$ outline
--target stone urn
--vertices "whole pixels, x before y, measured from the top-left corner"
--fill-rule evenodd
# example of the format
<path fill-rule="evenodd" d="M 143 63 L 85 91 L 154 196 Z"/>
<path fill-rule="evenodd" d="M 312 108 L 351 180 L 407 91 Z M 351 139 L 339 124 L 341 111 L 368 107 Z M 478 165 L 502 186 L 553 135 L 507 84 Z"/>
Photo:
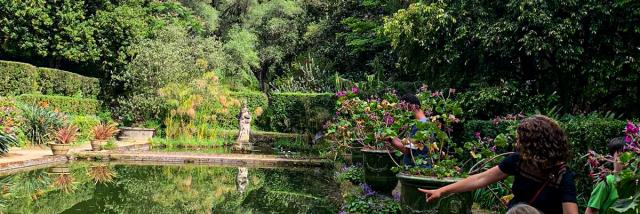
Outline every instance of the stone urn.
<path fill-rule="evenodd" d="M 93 151 L 100 151 L 104 148 L 102 147 L 108 142 L 105 140 L 91 140 L 90 143 L 92 150 Z"/>
<path fill-rule="evenodd" d="M 392 167 L 397 166 L 393 161 L 398 161 L 392 159 L 393 155 L 389 156 L 389 151 L 385 150 L 380 150 L 362 149 L 363 160 L 364 170 L 364 179 L 365 183 L 369 185 L 373 190 L 381 194 L 390 195 L 395 187 L 397 186 L 397 182 L 396 173 L 392 172 Z"/>
<path fill-rule="evenodd" d="M 459 178 L 441 178 L 422 176 L 414 176 L 401 173 L 397 175 L 397 177 L 401 184 L 401 209 L 403 214 L 430 213 L 451 214 L 455 213 L 464 214 L 470 214 L 473 203 L 473 192 L 457 193 L 445 196 L 434 202 L 428 203 L 426 201 L 426 195 L 418 190 L 418 188 L 427 189 L 436 189 L 456 182 L 463 179 Z"/>
<path fill-rule="evenodd" d="M 153 137 L 155 133 L 155 129 L 144 128 L 122 127 L 121 127 L 118 134 L 117 139 L 118 141 L 139 142 L 147 142 Z"/>
<path fill-rule="evenodd" d="M 70 150 L 71 146 L 70 144 L 60 144 L 50 143 L 48 144 L 54 156 L 63 156 L 67 155 L 69 150 Z"/>

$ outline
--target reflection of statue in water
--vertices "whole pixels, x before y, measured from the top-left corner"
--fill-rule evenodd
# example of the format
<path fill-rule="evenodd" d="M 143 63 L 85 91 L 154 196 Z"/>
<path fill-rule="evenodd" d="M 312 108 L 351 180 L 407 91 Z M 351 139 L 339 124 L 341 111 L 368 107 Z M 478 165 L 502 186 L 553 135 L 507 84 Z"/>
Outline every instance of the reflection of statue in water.
<path fill-rule="evenodd" d="M 246 187 L 248 183 L 248 169 L 245 167 L 239 167 L 236 181 L 237 187 L 237 191 L 240 193 L 244 193 L 246 189 Z"/>
<path fill-rule="evenodd" d="M 238 118 L 239 120 L 239 132 L 238 137 L 233 147 L 234 150 L 242 150 L 249 151 L 253 149 L 253 145 L 249 142 L 250 140 L 250 131 L 251 115 L 248 110 L 247 106 L 245 104 L 240 113 Z"/>

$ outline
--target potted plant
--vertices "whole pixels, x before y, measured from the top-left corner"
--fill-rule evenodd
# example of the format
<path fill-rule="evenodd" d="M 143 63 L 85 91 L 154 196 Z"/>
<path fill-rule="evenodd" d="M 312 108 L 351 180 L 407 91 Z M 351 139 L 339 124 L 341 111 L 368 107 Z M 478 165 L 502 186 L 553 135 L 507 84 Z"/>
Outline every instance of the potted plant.
<path fill-rule="evenodd" d="M 452 126 L 460 120 L 456 118 L 462 111 L 457 102 L 450 98 L 454 90 L 450 90 L 449 95 L 445 96 L 440 92 L 432 92 L 423 88 L 417 95 L 421 102 L 422 109 L 428 118 L 428 122 L 411 122 L 416 128 L 415 135 L 404 138 L 402 142 L 415 149 L 429 151 L 423 156 L 411 156 L 414 164 L 410 166 L 400 166 L 395 169 L 400 172 L 396 175 L 401 184 L 401 201 L 402 213 L 422 213 L 426 212 L 439 213 L 471 213 L 471 207 L 473 203 L 473 193 L 470 192 L 450 195 L 433 203 L 425 203 L 425 194 L 418 191 L 418 188 L 429 189 L 435 189 L 455 182 L 466 176 L 462 169 L 463 165 L 459 159 L 454 154 L 462 154 L 468 156 L 464 149 L 453 144 L 449 134 L 453 131 Z"/>
<path fill-rule="evenodd" d="M 72 143 L 76 140 L 78 129 L 75 125 L 68 125 L 58 129 L 55 133 L 55 140 L 54 142 L 49 144 L 53 154 L 54 155 L 58 156 L 59 155 L 66 155 L 71 147 L 71 143 Z"/>
<path fill-rule="evenodd" d="M 348 153 L 351 155 L 350 159 L 353 164 L 362 164 L 362 151 L 361 153 L 362 145 L 363 133 L 354 129 L 358 125 L 352 120 L 352 116 L 356 114 L 358 109 L 366 103 L 358 97 L 358 88 L 354 87 L 351 91 L 338 91 L 336 94 L 336 112 L 334 117 L 325 124 L 325 139 L 333 144 L 334 154 L 336 155 L 344 153 Z"/>
<path fill-rule="evenodd" d="M 91 133 L 93 136 L 93 140 L 92 138 L 91 143 L 92 151 L 98 151 L 102 150 L 102 147 L 106 144 L 107 140 L 111 139 L 113 136 L 117 131 L 116 124 L 110 123 L 111 124 L 104 123 L 102 123 L 97 125 L 92 128 Z"/>

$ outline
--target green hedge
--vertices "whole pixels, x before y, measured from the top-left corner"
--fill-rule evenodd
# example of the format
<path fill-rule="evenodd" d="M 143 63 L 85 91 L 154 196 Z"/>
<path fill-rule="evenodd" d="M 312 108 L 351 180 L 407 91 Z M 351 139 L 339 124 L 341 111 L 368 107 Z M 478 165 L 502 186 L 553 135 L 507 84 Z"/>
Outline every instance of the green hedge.
<path fill-rule="evenodd" d="M 0 61 L 0 96 L 5 96 L 18 95 L 26 93 L 30 93 L 38 91 L 38 83 L 37 81 L 38 77 L 37 68 L 29 64 L 23 63 L 4 61 Z"/>
<path fill-rule="evenodd" d="M 87 77 L 81 75 L 61 70 L 49 68 L 38 68 L 40 76 L 39 86 L 41 94 L 51 94 L 69 96 L 74 96 L 81 95 L 82 97 L 95 98 L 99 94 L 100 90 L 99 79 Z"/>
<path fill-rule="evenodd" d="M 293 132 L 298 133 L 314 133 L 322 128 L 322 124 L 333 115 L 335 103 L 335 95 L 327 93 L 276 93 L 270 95 L 270 104 L 264 115 L 259 119 L 258 123 L 264 130 L 289 133 Z"/>
<path fill-rule="evenodd" d="M 82 95 L 82 97 L 96 98 L 100 90 L 100 85 L 98 79 L 83 76 L 73 73 L 56 69 L 46 68 L 39 68 L 29 64 L 17 62 L 5 61 L 0 61 L 0 96 L 7 96 L 34 93 L 38 93 L 50 95 L 75 96 Z"/>
<path fill-rule="evenodd" d="M 256 125 L 256 121 L 262 116 L 256 114 L 256 109 L 260 108 L 263 112 L 268 106 L 268 98 L 263 92 L 247 91 L 242 92 L 231 92 L 230 96 L 236 99 L 238 99 L 241 103 L 246 101 L 253 117 L 251 122 Z M 238 129 L 238 121 L 237 117 L 241 110 L 242 106 L 238 106 L 236 107 L 230 108 L 228 113 L 222 114 L 218 114 L 217 117 L 218 124 L 218 128 L 229 129 Z"/>
<path fill-rule="evenodd" d="M 24 94 L 16 97 L 16 99 L 21 102 L 32 105 L 37 105 L 45 101 L 51 108 L 56 109 L 62 112 L 78 115 L 97 115 L 100 111 L 100 104 L 98 100 L 94 99 L 79 98 L 60 96 L 45 95 L 33 94 Z"/>

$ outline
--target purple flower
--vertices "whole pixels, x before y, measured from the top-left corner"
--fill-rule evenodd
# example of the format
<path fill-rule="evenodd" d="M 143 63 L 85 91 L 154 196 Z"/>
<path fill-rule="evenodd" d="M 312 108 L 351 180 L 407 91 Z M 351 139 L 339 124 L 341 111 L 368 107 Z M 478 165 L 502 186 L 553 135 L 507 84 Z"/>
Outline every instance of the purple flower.
<path fill-rule="evenodd" d="M 625 133 L 630 134 L 635 134 L 639 132 L 639 127 L 633 124 L 632 122 L 628 121 L 626 126 L 625 129 Z"/>
<path fill-rule="evenodd" d="M 477 130 L 474 134 L 475 138 L 480 139 L 481 139 L 481 133 L 478 131 Z"/>
<path fill-rule="evenodd" d="M 625 142 L 627 143 L 631 143 L 632 141 L 632 137 L 628 135 L 626 136 L 625 137 Z"/>
<path fill-rule="evenodd" d="M 490 148 L 490 149 L 492 152 L 496 152 L 496 146 L 495 145 Z"/>
<path fill-rule="evenodd" d="M 400 201 L 400 193 L 399 192 L 395 192 L 391 195 L 393 195 L 393 199 L 398 202 Z"/>
<path fill-rule="evenodd" d="M 342 97 L 346 95 L 346 91 L 339 91 L 337 92 L 336 93 L 337 98 L 338 97 Z"/>
<path fill-rule="evenodd" d="M 363 195 L 366 197 L 372 196 L 375 195 L 375 191 L 371 189 L 372 188 L 368 185 L 363 183 L 364 184 L 360 184 L 361 187 L 363 191 Z"/>
<path fill-rule="evenodd" d="M 394 122 L 394 117 L 392 116 L 388 113 L 387 112 L 384 116 L 384 121 L 385 125 L 389 126 L 393 124 Z"/>
<path fill-rule="evenodd" d="M 340 115 L 340 112 L 338 111 L 336 111 L 336 115 Z"/>
<path fill-rule="evenodd" d="M 357 94 L 359 91 L 358 87 L 355 86 L 351 88 L 351 92 L 355 94 Z"/>
<path fill-rule="evenodd" d="M 344 210 L 342 210 L 338 213 L 341 214 L 346 214 L 348 213 Z"/>

